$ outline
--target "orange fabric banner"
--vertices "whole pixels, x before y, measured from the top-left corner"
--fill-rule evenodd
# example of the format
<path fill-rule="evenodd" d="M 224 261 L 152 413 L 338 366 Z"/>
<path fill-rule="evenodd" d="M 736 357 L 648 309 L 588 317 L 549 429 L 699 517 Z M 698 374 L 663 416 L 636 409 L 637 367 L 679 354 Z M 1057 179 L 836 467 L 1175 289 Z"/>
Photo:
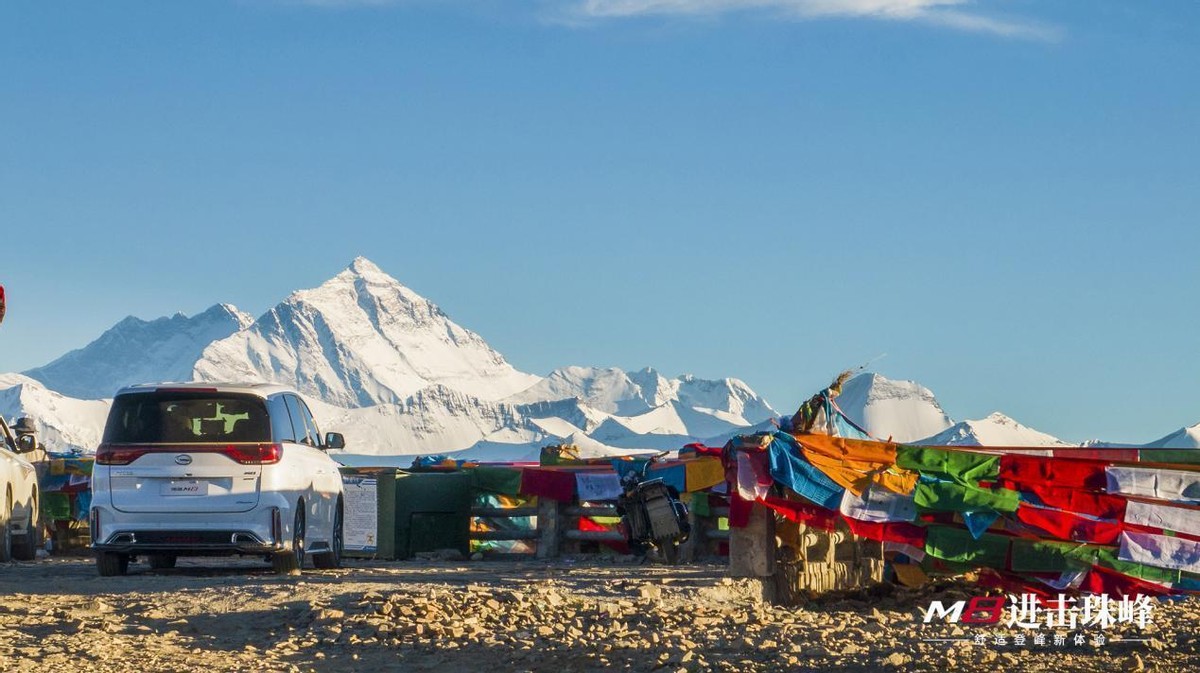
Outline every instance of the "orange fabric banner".
<path fill-rule="evenodd" d="M 897 493 L 908 494 L 913 491 L 918 477 L 917 473 L 896 466 L 896 444 L 852 439 L 813 434 L 793 435 L 800 445 L 806 459 L 838 484 L 859 495 L 872 483 Z"/>

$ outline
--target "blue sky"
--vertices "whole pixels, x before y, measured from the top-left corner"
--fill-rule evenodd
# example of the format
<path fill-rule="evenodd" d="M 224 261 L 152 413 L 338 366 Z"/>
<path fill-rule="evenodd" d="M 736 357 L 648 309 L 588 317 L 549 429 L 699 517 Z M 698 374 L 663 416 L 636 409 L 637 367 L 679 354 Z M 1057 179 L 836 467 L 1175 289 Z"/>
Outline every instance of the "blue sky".
<path fill-rule="evenodd" d="M 197 312 L 224 300 L 258 315 L 295 288 L 314 286 L 363 254 L 482 335 L 521 369 L 541 373 L 571 363 L 741 377 L 787 411 L 842 369 L 886 351 L 878 372 L 927 384 L 954 418 L 978 418 L 998 409 L 1033 427 L 1073 440 L 1147 441 L 1200 419 L 1197 289 L 1200 242 L 1200 6 L 1193 2 L 861 0 L 322 1 L 3 3 L 0 27 L 0 279 L 9 293 L 9 315 L 0 329 L 0 372 L 27 369 L 83 345 L 123 317 Z"/>

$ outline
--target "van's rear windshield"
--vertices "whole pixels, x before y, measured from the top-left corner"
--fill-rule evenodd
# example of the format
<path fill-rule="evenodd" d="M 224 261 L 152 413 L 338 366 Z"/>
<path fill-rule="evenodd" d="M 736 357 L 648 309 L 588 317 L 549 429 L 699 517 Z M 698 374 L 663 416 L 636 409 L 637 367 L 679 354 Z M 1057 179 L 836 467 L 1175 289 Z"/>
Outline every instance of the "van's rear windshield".
<path fill-rule="evenodd" d="M 270 424 L 264 400 L 256 396 L 221 393 L 181 391 L 134 393 L 116 396 L 106 425 L 103 442 L 111 444 L 270 442 Z"/>

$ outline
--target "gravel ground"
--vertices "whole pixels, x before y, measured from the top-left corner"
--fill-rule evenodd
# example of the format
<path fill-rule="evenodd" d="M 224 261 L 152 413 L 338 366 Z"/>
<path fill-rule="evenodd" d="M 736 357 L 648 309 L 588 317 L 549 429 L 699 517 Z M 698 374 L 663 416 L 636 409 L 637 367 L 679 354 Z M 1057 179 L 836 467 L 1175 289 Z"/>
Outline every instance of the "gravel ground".
<path fill-rule="evenodd" d="M 52 559 L 35 563 L 0 565 L 0 671 L 509 671 L 757 671 L 1004 670 L 1173 671 L 1200 670 L 1200 598 L 1156 603 L 1150 627 L 1083 631 L 1088 642 L 1077 646 L 1070 631 L 1065 645 L 1033 645 L 1032 631 L 921 623 L 920 611 L 933 599 L 953 602 L 979 594 L 968 585 L 945 582 L 916 591 L 879 592 L 876 596 L 830 598 L 787 610 L 762 603 L 755 583 L 725 578 L 721 565 L 674 568 L 569 560 L 550 565 L 535 561 L 356 563 L 336 571 L 306 570 L 302 577 L 274 577 L 261 562 L 238 560 L 184 560 L 176 570 L 154 571 L 136 564 L 128 577 L 98 578 L 89 559 Z M 1013 644 L 1017 633 L 1029 634 L 1026 645 Z M 1096 645 L 1095 634 L 1103 633 L 1107 642 Z M 966 640 L 930 642 L 934 638 Z"/>

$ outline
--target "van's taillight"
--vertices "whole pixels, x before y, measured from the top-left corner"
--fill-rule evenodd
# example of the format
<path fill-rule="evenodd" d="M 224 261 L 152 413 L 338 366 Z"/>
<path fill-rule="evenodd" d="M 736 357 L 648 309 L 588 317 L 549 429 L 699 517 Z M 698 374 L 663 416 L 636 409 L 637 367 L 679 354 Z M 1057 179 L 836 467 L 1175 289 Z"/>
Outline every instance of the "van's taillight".
<path fill-rule="evenodd" d="M 149 452 L 149 449 L 143 448 L 122 447 L 103 444 L 97 448 L 95 456 L 95 463 L 103 465 L 126 465 Z"/>
<path fill-rule="evenodd" d="M 282 455 L 282 446 L 278 444 L 261 444 L 257 445 L 228 445 L 221 452 L 237 462 L 243 464 L 270 464 L 279 462 Z"/>

